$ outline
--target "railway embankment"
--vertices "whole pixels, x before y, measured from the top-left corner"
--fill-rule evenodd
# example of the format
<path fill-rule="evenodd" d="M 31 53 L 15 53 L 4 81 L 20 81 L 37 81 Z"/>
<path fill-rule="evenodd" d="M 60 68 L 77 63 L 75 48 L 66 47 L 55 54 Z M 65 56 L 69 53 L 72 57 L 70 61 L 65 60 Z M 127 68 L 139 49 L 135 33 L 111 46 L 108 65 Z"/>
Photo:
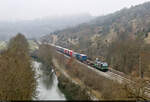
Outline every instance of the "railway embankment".
<path fill-rule="evenodd" d="M 56 75 L 58 79 L 59 83 L 58 85 L 60 89 L 65 95 L 68 100 L 93 100 L 97 99 L 97 98 L 93 96 L 90 92 L 89 88 L 88 88 L 83 85 L 81 85 L 82 83 L 70 77 L 70 76 L 66 71 L 65 69 L 60 66 L 59 65 L 56 59 L 53 59 L 54 67 Z"/>
<path fill-rule="evenodd" d="M 54 66 L 55 71 L 59 81 L 59 87 L 65 94 L 67 98 L 75 100 L 103 100 L 107 99 L 108 100 L 121 99 L 125 100 L 125 99 L 129 100 L 134 98 L 130 98 L 129 99 L 130 95 L 126 89 L 125 90 L 124 85 L 120 84 L 117 83 L 112 80 L 105 78 L 103 75 L 101 76 L 97 73 L 91 69 L 88 68 L 82 64 L 77 62 L 75 59 L 67 57 L 66 58 L 63 54 L 57 53 L 53 59 L 52 61 Z"/>
<path fill-rule="evenodd" d="M 134 100 L 140 98 L 140 91 L 136 84 L 136 86 L 134 86 L 135 93 L 134 94 L 130 87 L 129 89 L 128 86 L 125 84 L 131 84 L 129 83 L 124 84 L 126 83 L 124 81 L 125 79 L 119 75 L 116 74 L 110 71 L 106 72 L 102 72 L 91 67 L 76 60 L 76 59 L 69 57 L 68 57 L 65 55 L 54 50 L 56 49 L 49 45 L 40 45 L 39 47 L 39 51 L 37 51 L 37 54 L 39 58 L 43 60 L 44 63 L 49 65 L 53 67 L 55 71 L 58 78 L 59 83 L 59 87 L 65 94 L 67 98 L 67 99 L 74 100 L 97 100 L 95 99 L 102 100 L 127 100 Z"/>

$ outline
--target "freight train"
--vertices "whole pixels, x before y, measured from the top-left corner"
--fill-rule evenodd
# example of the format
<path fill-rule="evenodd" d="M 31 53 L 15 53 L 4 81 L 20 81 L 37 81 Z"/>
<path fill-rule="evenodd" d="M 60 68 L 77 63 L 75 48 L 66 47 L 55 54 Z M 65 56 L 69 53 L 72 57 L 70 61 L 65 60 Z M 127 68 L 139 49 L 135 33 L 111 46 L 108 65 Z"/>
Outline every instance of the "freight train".
<path fill-rule="evenodd" d="M 56 48 L 57 51 L 62 53 L 68 56 L 76 58 L 78 60 L 83 63 L 90 65 L 90 66 L 102 71 L 108 71 L 108 66 L 107 62 L 101 62 L 100 60 L 96 59 L 96 61 L 92 61 L 88 59 L 87 55 L 78 53 L 73 51 L 74 50 L 69 50 L 69 49 L 58 46 L 56 46 L 52 45 Z"/>

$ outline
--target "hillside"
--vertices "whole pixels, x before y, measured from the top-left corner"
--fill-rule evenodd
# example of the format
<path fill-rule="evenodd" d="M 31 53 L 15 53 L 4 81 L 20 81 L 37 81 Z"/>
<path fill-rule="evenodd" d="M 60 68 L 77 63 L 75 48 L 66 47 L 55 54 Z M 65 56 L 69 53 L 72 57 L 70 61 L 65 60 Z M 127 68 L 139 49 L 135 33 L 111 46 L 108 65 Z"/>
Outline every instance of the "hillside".
<path fill-rule="evenodd" d="M 64 45 L 65 43 L 68 44 L 68 42 L 72 43 L 72 39 L 74 41 L 80 42 L 78 41 L 82 38 L 83 40 L 87 38 L 90 38 L 97 35 L 97 36 L 101 36 L 102 39 L 107 41 L 110 42 L 120 35 L 129 35 L 133 37 L 136 36 L 140 35 L 144 36 L 147 35 L 150 30 L 150 11 L 149 13 L 150 7 L 150 2 L 146 3 L 129 8 L 125 8 L 121 10 L 111 14 L 103 16 L 98 17 L 88 23 L 80 24 L 80 25 L 75 27 L 69 28 L 59 31 L 58 31 L 54 33 L 58 35 L 58 42 L 56 43 Z"/>
<path fill-rule="evenodd" d="M 147 44 L 149 42 L 147 37 L 150 31 L 150 2 L 145 2 L 147 3 L 142 4 L 132 7 L 123 9 L 114 13 L 107 15 L 98 17 L 90 21 L 91 22 L 81 24 L 75 27 L 71 27 L 66 29 L 57 31 L 52 33 L 52 34 L 45 36 L 42 37 L 41 40 L 51 42 L 49 43 L 54 43 L 67 48 L 72 49 L 79 52 L 87 54 L 88 56 L 94 60 L 97 57 L 101 58 L 102 55 L 106 61 L 114 68 L 120 71 L 122 71 L 129 74 L 130 73 L 135 73 L 135 71 L 137 76 L 139 73 L 137 69 L 139 69 L 139 56 L 145 56 L 147 57 L 142 57 L 142 62 L 141 62 L 146 71 L 149 70 L 150 72 L 149 63 L 150 65 L 149 58 L 149 54 L 142 55 L 144 51 L 150 52 L 149 51 L 149 43 L 148 46 L 145 42 L 146 40 Z"/>

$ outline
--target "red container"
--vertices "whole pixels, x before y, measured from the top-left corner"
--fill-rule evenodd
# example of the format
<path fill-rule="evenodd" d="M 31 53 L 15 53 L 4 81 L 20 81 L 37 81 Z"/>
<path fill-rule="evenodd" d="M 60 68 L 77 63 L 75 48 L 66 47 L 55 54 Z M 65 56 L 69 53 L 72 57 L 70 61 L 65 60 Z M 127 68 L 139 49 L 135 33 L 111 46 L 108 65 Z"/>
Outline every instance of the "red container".
<path fill-rule="evenodd" d="M 69 54 L 69 51 L 68 48 L 66 54 Z"/>
<path fill-rule="evenodd" d="M 72 56 L 73 55 L 73 51 L 70 50 L 69 55 Z"/>
<path fill-rule="evenodd" d="M 66 54 L 67 53 L 67 49 L 64 49 L 64 53 Z"/>

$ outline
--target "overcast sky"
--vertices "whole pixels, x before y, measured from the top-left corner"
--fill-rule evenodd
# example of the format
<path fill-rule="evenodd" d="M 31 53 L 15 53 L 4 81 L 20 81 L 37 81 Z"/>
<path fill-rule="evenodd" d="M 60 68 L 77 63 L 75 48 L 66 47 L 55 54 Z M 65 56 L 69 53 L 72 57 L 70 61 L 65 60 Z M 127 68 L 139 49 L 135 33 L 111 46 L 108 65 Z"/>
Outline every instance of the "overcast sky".
<path fill-rule="evenodd" d="M 4 20 L 8 21 L 13 20 L 28 20 L 33 19 L 46 17 L 53 16 L 58 16 L 75 14 L 88 13 L 89 13 L 94 16 L 96 16 L 111 13 L 125 7 L 130 7 L 131 5 L 135 5 L 143 3 L 150 0 L 0 0 L 0 19 L 1 21 Z"/>

